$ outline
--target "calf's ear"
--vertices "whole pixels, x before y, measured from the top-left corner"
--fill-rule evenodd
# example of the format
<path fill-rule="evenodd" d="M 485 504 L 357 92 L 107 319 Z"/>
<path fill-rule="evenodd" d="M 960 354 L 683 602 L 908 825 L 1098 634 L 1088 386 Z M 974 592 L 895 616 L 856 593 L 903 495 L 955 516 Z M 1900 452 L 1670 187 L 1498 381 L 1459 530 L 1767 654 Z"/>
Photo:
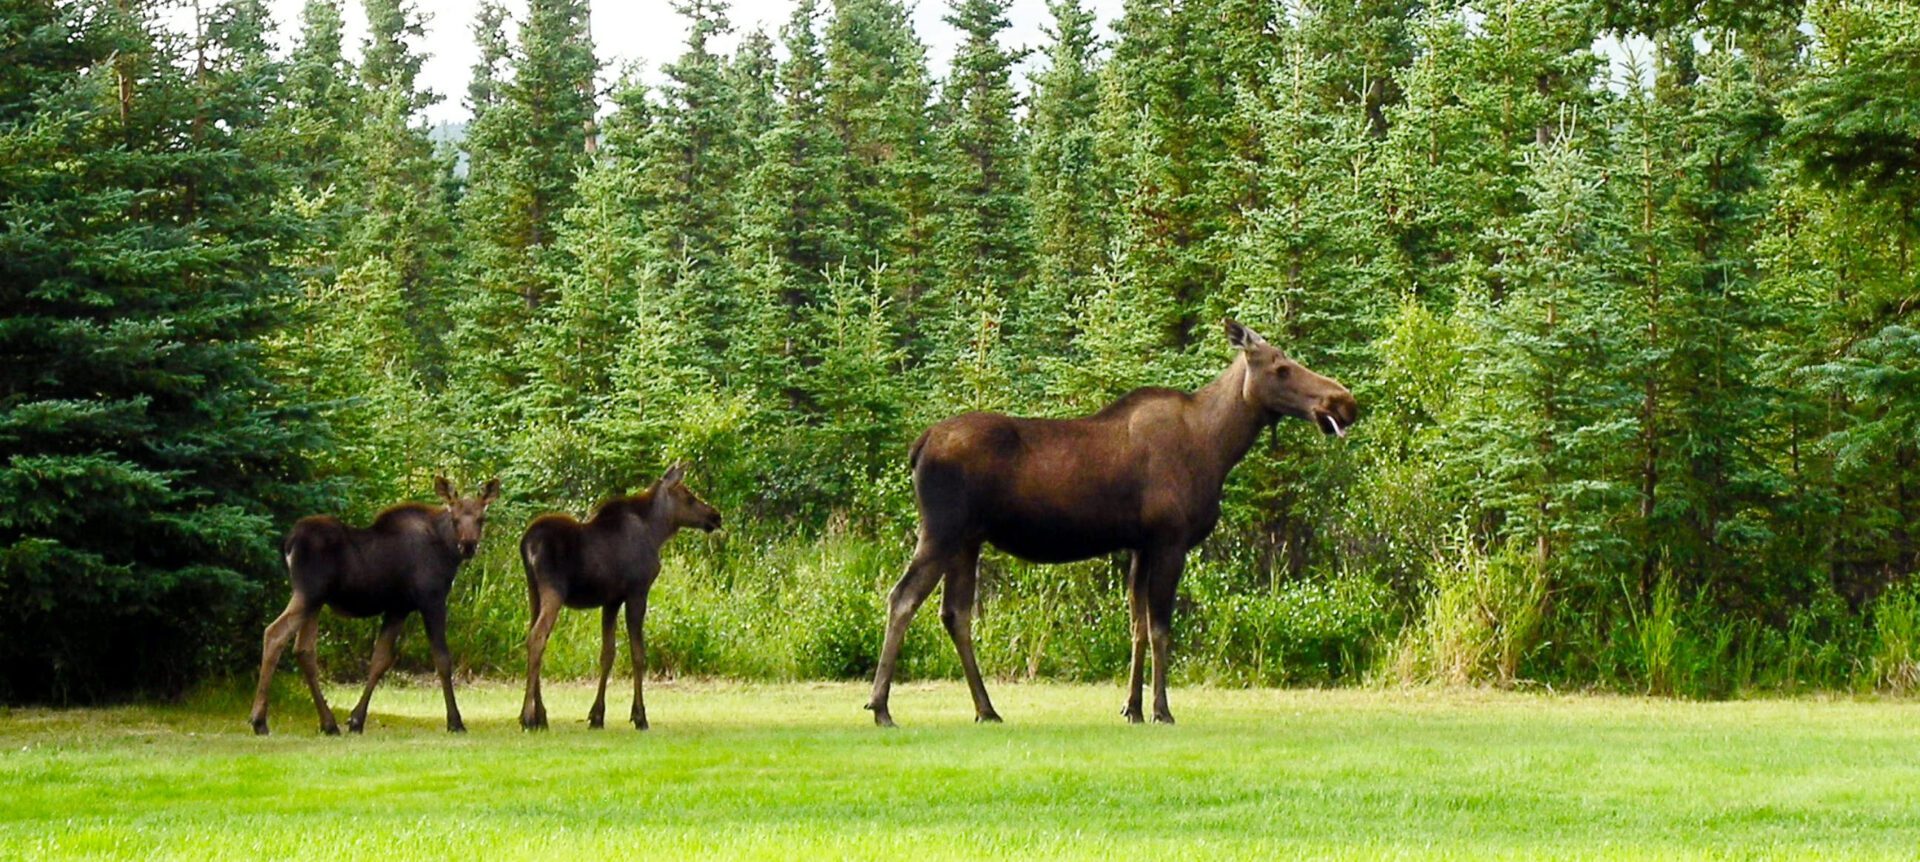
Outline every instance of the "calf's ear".
<path fill-rule="evenodd" d="M 451 481 L 442 475 L 436 475 L 434 481 L 434 489 L 437 495 L 447 502 L 452 503 L 457 500 L 457 490 Z"/>
<path fill-rule="evenodd" d="M 684 462 L 680 462 L 673 465 L 662 477 L 661 482 L 662 486 L 675 484 L 681 482 L 684 478 L 685 470 L 686 466 Z"/>
<path fill-rule="evenodd" d="M 482 491 L 480 501 L 483 506 L 489 505 L 499 497 L 501 490 L 501 482 L 496 476 L 487 482 Z"/>

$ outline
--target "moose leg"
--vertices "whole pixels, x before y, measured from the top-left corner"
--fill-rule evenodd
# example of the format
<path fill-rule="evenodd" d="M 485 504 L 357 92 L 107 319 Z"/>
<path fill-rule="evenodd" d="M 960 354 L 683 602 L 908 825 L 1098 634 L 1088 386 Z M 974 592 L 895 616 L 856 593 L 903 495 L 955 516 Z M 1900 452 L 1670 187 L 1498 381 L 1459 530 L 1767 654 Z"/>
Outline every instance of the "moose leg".
<path fill-rule="evenodd" d="M 1178 583 L 1183 570 L 1184 555 L 1160 555 L 1158 562 L 1147 569 L 1147 602 L 1150 621 L 1150 636 L 1153 655 L 1153 722 L 1173 725 L 1174 719 L 1168 707 L 1167 686 L 1171 648 L 1171 623 Z"/>
<path fill-rule="evenodd" d="M 370 700 L 375 688 L 384 675 L 391 667 L 395 659 L 395 644 L 404 627 L 405 614 L 391 613 L 384 618 L 382 629 L 376 639 L 371 661 L 368 680 L 362 696 L 349 716 L 348 731 L 355 734 L 363 732 Z"/>
<path fill-rule="evenodd" d="M 888 605 L 889 617 L 871 696 L 866 708 L 874 713 L 875 724 L 885 727 L 895 726 L 887 706 L 893 674 L 906 631 L 914 614 L 940 580 L 939 557 L 923 539 L 906 571 L 890 593 Z"/>
<path fill-rule="evenodd" d="M 446 638 L 446 608 L 442 605 L 422 608 L 424 627 L 429 638 L 433 661 L 442 687 L 446 710 L 448 732 L 464 733 L 466 729 L 457 706 L 452 678 L 452 661 Z"/>
<path fill-rule="evenodd" d="M 616 644 L 615 635 L 620 604 L 616 603 L 603 607 L 602 634 L 602 649 L 600 659 L 600 674 L 596 699 L 589 713 L 588 721 L 590 729 L 600 729 L 604 727 L 605 704 L 607 685 L 616 657 Z"/>
<path fill-rule="evenodd" d="M 537 611 L 530 626 L 528 638 L 528 668 L 527 687 L 520 720 L 523 730 L 542 730 L 547 728 L 547 719 L 540 688 L 541 668 L 545 649 L 553 626 L 562 603 L 561 596 L 556 592 L 541 590 L 538 596 Z"/>
<path fill-rule="evenodd" d="M 644 625 L 647 608 L 647 595 L 644 591 L 629 598 L 626 604 L 626 620 L 629 638 L 634 682 L 634 698 L 629 718 L 637 730 L 647 730 L 649 726 L 644 701 L 643 685 L 647 667 Z"/>
<path fill-rule="evenodd" d="M 304 608 L 295 642 L 295 653 L 319 716 L 321 731 L 328 735 L 338 735 L 340 731 L 335 718 L 326 702 L 320 683 L 317 660 L 317 646 L 318 608 Z"/>
<path fill-rule="evenodd" d="M 1134 552 L 1131 557 L 1129 575 L 1127 581 L 1131 638 L 1131 655 L 1127 701 L 1122 713 L 1131 724 L 1144 723 L 1142 695 L 1149 638 L 1149 619 L 1144 582 L 1144 559 L 1142 553 Z"/>
<path fill-rule="evenodd" d="M 305 612 L 305 602 L 299 594 L 294 593 L 283 613 L 267 626 L 264 632 L 262 656 L 258 683 L 249 722 L 257 735 L 268 734 L 267 712 L 271 679 L 282 654 L 300 626 L 300 621 Z"/>
<path fill-rule="evenodd" d="M 960 657 L 976 710 L 976 722 L 998 723 L 1002 721 L 991 705 L 976 659 L 971 633 L 971 624 L 977 598 L 977 571 L 980 546 L 976 545 L 961 553 L 955 565 L 946 572 L 941 617 Z"/>

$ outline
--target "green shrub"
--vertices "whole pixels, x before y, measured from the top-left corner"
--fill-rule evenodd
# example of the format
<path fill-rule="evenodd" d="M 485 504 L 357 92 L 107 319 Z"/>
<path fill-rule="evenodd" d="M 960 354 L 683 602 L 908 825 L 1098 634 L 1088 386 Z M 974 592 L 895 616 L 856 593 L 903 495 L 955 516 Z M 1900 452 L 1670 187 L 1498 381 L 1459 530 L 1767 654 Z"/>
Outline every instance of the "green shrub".
<path fill-rule="evenodd" d="M 1677 645 L 1679 640 L 1678 597 L 1677 587 L 1671 573 L 1663 568 L 1645 612 L 1635 614 L 1634 636 L 1647 693 L 1658 695 L 1673 694 Z M 1631 610 L 1633 605 L 1629 596 L 1628 606 Z"/>
<path fill-rule="evenodd" d="M 1535 556 L 1508 543 L 1497 544 L 1489 553 L 1463 537 L 1445 557 L 1430 567 L 1430 582 L 1418 620 L 1404 631 L 1389 660 L 1389 673 L 1402 681 L 1459 684 L 1483 682 L 1511 685 L 1518 681 L 1521 664 L 1540 643 L 1547 586 L 1546 572 Z"/>
<path fill-rule="evenodd" d="M 1304 580 L 1277 585 L 1267 592 L 1251 593 L 1228 588 L 1210 591 L 1203 603 L 1196 602 L 1189 636 L 1196 658 L 1205 663 L 1210 677 L 1223 681 L 1267 685 L 1327 685 L 1354 678 L 1372 664 L 1374 651 L 1389 623 L 1387 591 L 1368 579 L 1343 575 L 1326 581 Z"/>
<path fill-rule="evenodd" d="M 1871 614 L 1876 646 L 1871 662 L 1873 683 L 1876 687 L 1897 694 L 1908 694 L 1920 690 L 1920 590 L 1909 583 L 1886 590 L 1874 603 Z"/>
<path fill-rule="evenodd" d="M 800 677 L 836 679 L 870 677 L 874 671 L 884 636 L 886 594 L 898 576 L 905 553 L 888 549 L 877 542 L 834 537 L 798 557 L 785 592 L 789 612 L 775 632 L 794 652 L 794 668 Z"/>

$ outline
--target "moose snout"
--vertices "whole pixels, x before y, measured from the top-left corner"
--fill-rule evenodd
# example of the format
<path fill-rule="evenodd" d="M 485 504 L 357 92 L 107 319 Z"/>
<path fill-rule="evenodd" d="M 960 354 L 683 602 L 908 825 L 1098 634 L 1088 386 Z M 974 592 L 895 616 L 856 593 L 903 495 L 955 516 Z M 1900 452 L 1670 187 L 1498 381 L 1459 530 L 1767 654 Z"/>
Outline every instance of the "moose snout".
<path fill-rule="evenodd" d="M 1315 411 L 1315 422 L 1325 434 L 1344 437 L 1348 429 L 1357 421 L 1358 407 L 1356 399 L 1348 391 L 1343 391 L 1326 397 Z"/>
<path fill-rule="evenodd" d="M 477 541 L 469 540 L 462 540 L 458 542 L 458 549 L 462 559 L 470 559 L 476 551 L 477 547 Z"/>
<path fill-rule="evenodd" d="M 709 514 L 705 521 L 701 526 L 704 531 L 709 533 L 718 530 L 722 525 L 722 516 L 717 511 Z"/>

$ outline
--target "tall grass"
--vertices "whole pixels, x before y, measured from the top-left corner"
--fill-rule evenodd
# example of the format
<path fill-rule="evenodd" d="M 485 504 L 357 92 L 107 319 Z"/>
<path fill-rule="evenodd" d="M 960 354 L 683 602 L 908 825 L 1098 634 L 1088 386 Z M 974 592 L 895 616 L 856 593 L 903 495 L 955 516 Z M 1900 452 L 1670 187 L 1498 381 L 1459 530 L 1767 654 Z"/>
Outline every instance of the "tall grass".
<path fill-rule="evenodd" d="M 1183 582 L 1175 620 L 1174 679 L 1233 685 L 1341 685 L 1373 675 L 1391 682 L 1514 686 L 1526 681 L 1688 697 L 1728 697 L 1755 690 L 1851 690 L 1920 693 L 1920 589 L 1894 589 L 1858 613 L 1830 595 L 1818 598 L 1782 625 L 1724 614 L 1666 570 L 1643 602 L 1622 591 L 1616 615 L 1554 616 L 1548 576 L 1530 552 L 1503 544 L 1487 549 L 1462 539 L 1432 557 L 1424 584 L 1406 593 L 1362 572 L 1293 580 L 1262 575 L 1248 561 L 1194 554 Z M 777 681 L 868 678 L 880 648 L 886 595 L 911 553 L 911 536 L 879 538 L 841 531 L 807 538 L 742 532 L 682 535 L 669 545 L 651 597 L 647 624 L 650 672 L 663 677 L 713 677 Z M 1105 681 L 1123 678 L 1131 650 L 1122 557 L 1043 567 L 990 552 L 984 559 L 974 640 L 984 671 L 999 678 Z M 450 643 L 464 674 L 509 679 L 522 677 L 529 610 L 526 583 L 512 541 L 494 537 L 460 573 L 451 602 Z M 903 650 L 901 672 L 906 679 L 958 678 L 958 661 L 938 618 L 939 593 L 918 614 Z M 545 672 L 559 679 L 596 673 L 600 631 L 597 611 L 562 613 L 549 644 Z M 377 623 L 328 616 L 322 622 L 322 663 L 335 680 L 363 675 Z M 401 641 L 401 670 L 431 670 L 426 642 L 415 622 Z M 618 674 L 629 672 L 622 627 Z"/>
<path fill-rule="evenodd" d="M 1678 588 L 1671 573 L 1663 565 L 1645 610 L 1634 614 L 1633 642 L 1638 649 L 1646 690 L 1650 695 L 1673 695 L 1675 666 L 1680 635 L 1678 608 Z M 1635 610 L 1634 598 L 1630 593 L 1624 598 L 1630 611 Z"/>
<path fill-rule="evenodd" d="M 1511 687 L 1520 677 L 1521 664 L 1539 644 L 1547 594 L 1546 572 L 1533 555 L 1505 542 L 1488 551 L 1463 537 L 1433 565 L 1430 585 L 1417 620 L 1402 633 L 1390 656 L 1389 676 L 1404 682 L 1436 682 L 1448 684 L 1492 683 Z"/>
<path fill-rule="evenodd" d="M 1920 689 L 1920 589 L 1909 583 L 1888 590 L 1877 601 L 1872 612 L 1877 644 L 1871 663 L 1871 682 L 1874 687 L 1901 694 L 1912 693 Z"/>

